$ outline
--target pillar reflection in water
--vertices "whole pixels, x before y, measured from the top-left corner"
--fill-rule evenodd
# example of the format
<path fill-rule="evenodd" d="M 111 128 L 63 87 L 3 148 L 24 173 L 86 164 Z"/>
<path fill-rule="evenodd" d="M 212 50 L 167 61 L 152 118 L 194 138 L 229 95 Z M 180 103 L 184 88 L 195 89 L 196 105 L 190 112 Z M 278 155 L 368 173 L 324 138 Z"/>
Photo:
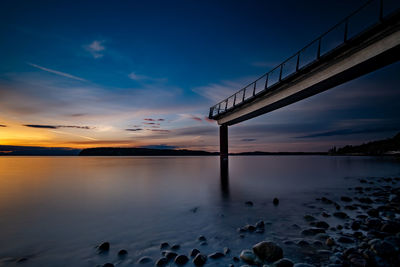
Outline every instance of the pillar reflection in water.
<path fill-rule="evenodd" d="M 229 199 L 229 170 L 228 157 L 220 157 L 220 173 L 221 191 L 223 199 Z"/>

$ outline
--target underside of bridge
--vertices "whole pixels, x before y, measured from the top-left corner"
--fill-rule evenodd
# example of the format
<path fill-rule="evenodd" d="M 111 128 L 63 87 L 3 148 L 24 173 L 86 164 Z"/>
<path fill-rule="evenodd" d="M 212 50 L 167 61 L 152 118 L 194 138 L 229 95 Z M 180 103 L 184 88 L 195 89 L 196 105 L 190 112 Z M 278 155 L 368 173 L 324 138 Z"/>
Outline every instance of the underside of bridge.
<path fill-rule="evenodd" d="M 312 42 L 293 56 L 262 77 L 211 108 L 209 118 L 217 121 L 220 126 L 220 154 L 222 159 L 228 156 L 228 126 L 253 118 L 291 104 L 319 93 L 398 61 L 400 57 L 400 13 L 398 9 L 386 17 L 380 17 L 379 21 L 365 30 L 349 39 L 347 35 L 347 29 L 350 16 Z M 344 23 L 344 35 L 343 42 L 332 50 L 322 55 L 320 51 L 324 35 Z M 298 66 L 304 49 L 315 43 L 317 48 L 316 58 L 310 63 L 304 66 Z M 283 78 L 282 74 L 289 60 L 297 60 L 296 70 Z M 268 80 L 274 70 L 279 72 L 279 78 L 273 85 Z M 260 82 L 261 78 L 264 78 L 263 90 L 256 93 L 256 87 Z"/>

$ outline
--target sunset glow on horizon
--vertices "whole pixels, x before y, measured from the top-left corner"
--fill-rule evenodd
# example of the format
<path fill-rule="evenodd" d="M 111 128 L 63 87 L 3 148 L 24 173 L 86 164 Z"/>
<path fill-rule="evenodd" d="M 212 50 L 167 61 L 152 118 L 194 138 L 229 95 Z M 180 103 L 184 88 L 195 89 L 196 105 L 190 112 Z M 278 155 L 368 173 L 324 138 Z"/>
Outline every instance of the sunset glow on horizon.
<path fill-rule="evenodd" d="M 83 148 L 100 147 L 156 147 L 215 151 L 219 151 L 218 124 L 207 117 L 209 108 L 268 71 L 348 14 L 350 7 L 359 7 L 359 1 L 334 1 L 306 4 L 297 1 L 271 2 L 260 1 L 224 2 L 179 2 L 179 9 L 164 1 L 134 2 L 118 1 L 111 6 L 100 1 L 96 6 L 83 2 L 46 2 L 41 5 L 33 2 L 8 1 L 0 10 L 1 19 L 0 66 L 0 145 Z M 339 146 L 390 137 L 400 131 L 399 101 L 400 65 L 397 63 L 308 99 L 229 128 L 230 152 L 256 151 L 326 151 L 334 145 Z M 319 23 L 314 23 L 316 10 L 319 15 Z"/>

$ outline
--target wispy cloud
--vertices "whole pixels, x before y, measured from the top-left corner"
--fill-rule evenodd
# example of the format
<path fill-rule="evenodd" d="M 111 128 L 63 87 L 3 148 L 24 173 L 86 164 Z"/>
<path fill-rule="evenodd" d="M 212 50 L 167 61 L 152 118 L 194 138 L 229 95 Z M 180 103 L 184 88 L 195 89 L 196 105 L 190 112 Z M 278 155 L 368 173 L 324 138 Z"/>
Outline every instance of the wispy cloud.
<path fill-rule="evenodd" d="M 125 129 L 125 131 L 131 131 L 132 132 L 141 131 L 144 129 L 140 128 L 127 128 L 129 129 Z"/>
<path fill-rule="evenodd" d="M 106 48 L 105 49 L 104 42 L 106 41 L 102 40 L 94 40 L 93 42 L 86 46 L 85 47 L 86 50 L 90 52 L 95 59 L 100 58 L 104 56 L 104 52 Z"/>
<path fill-rule="evenodd" d="M 27 64 L 35 68 L 48 72 L 61 76 L 72 79 L 80 81 L 88 81 L 84 79 L 67 73 L 51 69 L 31 63 L 27 62 Z"/>
<path fill-rule="evenodd" d="M 83 129 L 90 130 L 88 129 L 93 129 L 93 127 L 85 126 L 67 125 L 48 125 L 30 124 L 24 124 L 24 126 L 32 128 L 52 129 L 65 128 L 70 128 Z"/>
<path fill-rule="evenodd" d="M 295 138 L 302 139 L 312 138 L 323 137 L 340 136 L 349 135 L 359 134 L 374 133 L 389 132 L 396 131 L 400 130 L 400 127 L 382 127 L 380 128 L 359 129 L 345 129 L 328 131 L 324 132 L 320 132 L 308 135 L 300 136 L 295 137 Z"/>
<path fill-rule="evenodd" d="M 127 76 L 131 79 L 137 81 L 149 79 L 149 77 L 147 76 L 138 74 L 134 72 L 132 72 Z"/>
<path fill-rule="evenodd" d="M 0 124 L 0 127 L 8 127 L 6 125 Z"/>

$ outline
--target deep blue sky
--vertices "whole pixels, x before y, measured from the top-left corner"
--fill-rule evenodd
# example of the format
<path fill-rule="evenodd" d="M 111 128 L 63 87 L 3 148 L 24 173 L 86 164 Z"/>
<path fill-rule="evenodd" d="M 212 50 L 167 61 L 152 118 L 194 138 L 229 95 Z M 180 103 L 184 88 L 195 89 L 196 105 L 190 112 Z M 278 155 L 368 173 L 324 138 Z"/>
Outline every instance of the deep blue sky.
<path fill-rule="evenodd" d="M 205 119 L 209 107 L 275 66 L 362 4 L 364 1 L 1 1 L 0 6 L 0 124 L 8 127 L 0 127 L 0 144 L 62 146 L 78 147 L 108 145 L 140 146 L 145 145 L 161 145 L 216 150 L 218 145 L 217 126 Z M 284 151 L 309 150 L 326 150 L 333 145 L 340 145 L 391 136 L 400 129 L 398 106 L 400 98 L 400 65 L 397 63 L 322 94 L 231 128 L 231 151 L 255 150 Z"/>

